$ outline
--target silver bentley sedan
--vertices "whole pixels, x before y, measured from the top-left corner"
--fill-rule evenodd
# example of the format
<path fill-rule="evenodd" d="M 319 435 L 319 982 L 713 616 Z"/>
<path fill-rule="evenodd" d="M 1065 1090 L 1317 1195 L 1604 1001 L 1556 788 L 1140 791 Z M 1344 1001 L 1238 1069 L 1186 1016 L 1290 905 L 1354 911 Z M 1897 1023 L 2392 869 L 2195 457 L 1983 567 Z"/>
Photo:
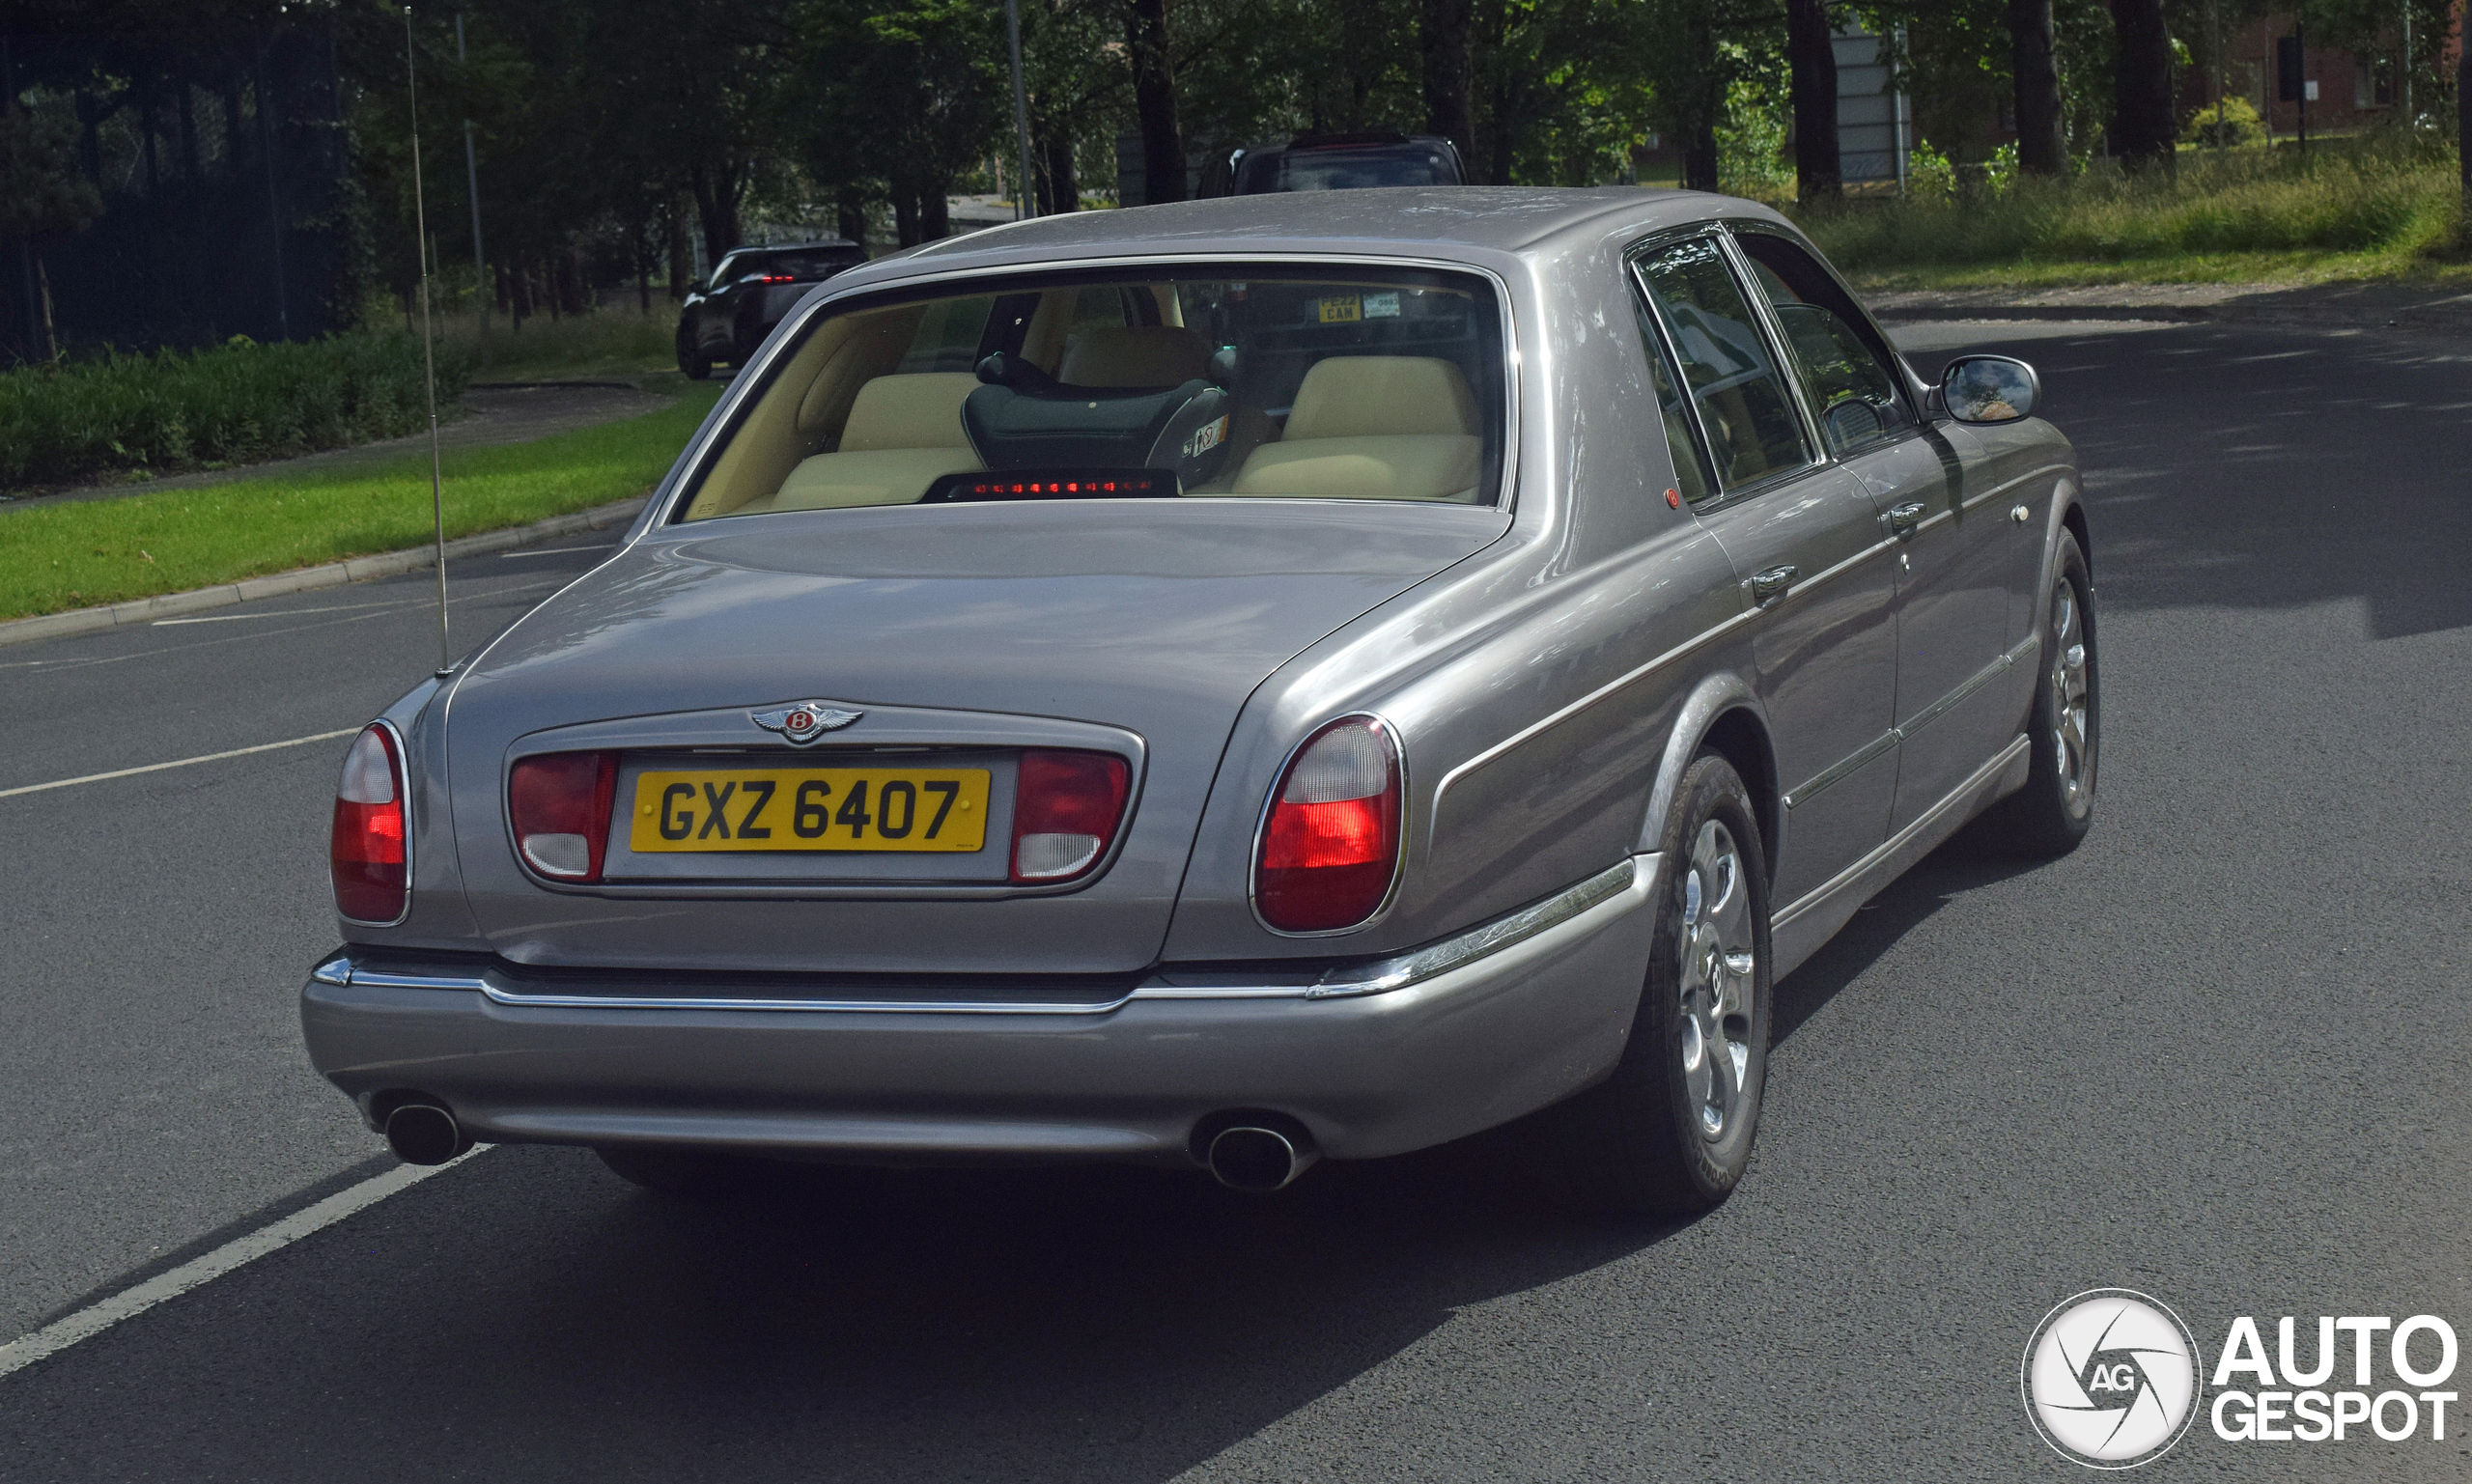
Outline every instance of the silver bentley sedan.
<path fill-rule="evenodd" d="M 2037 378 L 2016 360 L 1962 356 L 1926 383 L 1796 230 L 1756 204 L 1680 191 L 1451 189 L 1257 196 L 1031 220 L 856 267 L 809 295 L 752 358 L 611 557 L 388 710 L 349 749 L 335 806 L 331 864 L 345 944 L 312 969 L 301 1006 L 311 1057 L 406 1161 L 442 1162 L 478 1141 L 588 1145 L 624 1178 L 675 1194 L 725 1190 L 767 1162 L 1127 1161 L 1205 1169 L 1235 1188 L 1278 1190 L 1319 1159 L 1379 1159 L 1506 1125 L 1547 1189 L 1586 1207 L 1690 1212 L 1722 1200 L 1745 1169 L 1767 1078 L 1772 989 L 1878 889 L 1979 813 L 2022 851 L 2066 851 L 2089 826 L 2098 750 L 2091 546 L 2069 443 L 2037 415 Z"/>

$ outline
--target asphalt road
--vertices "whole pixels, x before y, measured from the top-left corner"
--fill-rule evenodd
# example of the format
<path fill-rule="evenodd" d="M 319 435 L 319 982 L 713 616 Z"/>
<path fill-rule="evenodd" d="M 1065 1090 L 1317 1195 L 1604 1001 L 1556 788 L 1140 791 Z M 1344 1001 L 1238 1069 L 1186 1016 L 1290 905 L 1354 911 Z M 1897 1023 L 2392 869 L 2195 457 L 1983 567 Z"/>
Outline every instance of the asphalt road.
<path fill-rule="evenodd" d="M 2077 438 L 2093 506 L 2106 717 L 2100 821 L 2073 856 L 2026 866 L 1961 838 L 1891 888 L 1781 989 L 1770 1099 L 1749 1180 L 1721 1211 L 1682 1226 L 1575 1219 L 1535 1204 L 1484 1143 L 1371 1166 L 1325 1166 L 1278 1198 L 1244 1200 L 1193 1179 L 1113 1170 L 822 1176 L 760 1201 L 698 1210 L 639 1194 L 577 1151 L 497 1148 L 0 1383 L 0 1478 L 41 1479 L 1449 1479 L 2079 1477 L 2025 1423 L 2017 1358 L 2037 1318 L 2080 1289 L 2132 1286 L 2175 1305 L 2211 1358 L 2233 1316 L 2332 1315 L 2448 1315 L 2472 1345 L 2472 354 L 2386 337 L 2257 328 L 1907 325 L 1919 363 L 1954 345 L 2010 346 L 2041 366 L 2050 414 Z M 339 741 L 0 800 L 0 1338 L 366 1174 L 376 1142 L 304 1066 L 292 1012 L 301 969 L 331 941 L 319 855 Z M 435 655 L 419 574 L 170 627 L 0 650 L 0 789 L 352 726 L 421 674 Z M 2446 1442 L 2231 1444 L 2199 1425 L 2149 1478 L 2459 1479 L 2472 1470 L 2472 1420 L 2452 1417 Z M 467 561 L 456 575 L 457 624 L 477 637 L 594 553 Z"/>

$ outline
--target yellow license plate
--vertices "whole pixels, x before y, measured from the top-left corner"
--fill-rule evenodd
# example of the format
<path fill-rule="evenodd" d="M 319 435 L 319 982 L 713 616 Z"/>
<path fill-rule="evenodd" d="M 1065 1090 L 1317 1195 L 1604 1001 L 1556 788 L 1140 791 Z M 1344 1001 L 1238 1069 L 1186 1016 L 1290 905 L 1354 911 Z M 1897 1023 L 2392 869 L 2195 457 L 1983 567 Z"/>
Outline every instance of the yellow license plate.
<path fill-rule="evenodd" d="M 1322 296 L 1318 302 L 1320 322 L 1327 323 L 1359 322 L 1362 319 L 1362 298 L 1356 294 Z"/>
<path fill-rule="evenodd" d="M 984 770 L 780 768 L 776 769 L 648 770 L 638 775 L 632 806 L 631 849 L 639 854 L 685 852 L 976 852 L 985 842 L 991 774 Z"/>

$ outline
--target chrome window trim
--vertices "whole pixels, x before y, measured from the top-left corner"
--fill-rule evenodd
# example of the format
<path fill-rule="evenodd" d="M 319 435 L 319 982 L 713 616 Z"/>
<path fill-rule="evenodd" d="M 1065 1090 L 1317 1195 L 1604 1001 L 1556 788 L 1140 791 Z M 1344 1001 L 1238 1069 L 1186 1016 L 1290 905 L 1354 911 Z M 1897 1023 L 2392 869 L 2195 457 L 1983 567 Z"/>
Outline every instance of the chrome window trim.
<path fill-rule="evenodd" d="M 1256 264 L 1309 266 L 1388 267 L 1468 274 L 1483 278 L 1496 293 L 1503 341 L 1503 426 L 1500 489 L 1489 508 L 1515 514 L 1518 487 L 1520 376 L 1524 363 L 1509 281 L 1494 267 L 1474 262 L 1400 254 L 1221 251 L 1107 255 L 951 268 L 819 294 L 786 316 L 753 364 L 734 374 L 729 388 L 679 462 L 680 476 L 653 496 L 648 508 L 658 507 L 658 516 L 638 521 L 621 553 L 659 531 L 677 525 L 688 493 L 709 472 L 723 438 L 790 347 L 810 333 L 814 322 L 851 300 L 995 277 L 1020 277 L 1105 270 Z"/>
<path fill-rule="evenodd" d="M 310 971 L 313 982 L 336 988 L 403 989 L 473 993 L 507 1007 L 605 1010 L 795 1011 L 830 1013 L 1087 1016 L 1109 1014 L 1136 1001 L 1255 999 L 1322 1000 L 1363 997 L 1395 992 L 1466 968 L 1580 916 L 1635 885 L 1643 867 L 1653 880 L 1657 855 L 1633 855 L 1562 890 L 1439 942 L 1376 960 L 1332 968 L 1309 984 L 1245 986 L 1185 986 L 1152 978 L 1112 1001 L 1070 1004 L 1030 1004 L 1001 1001 L 920 1001 L 589 995 L 523 993 L 497 982 L 488 971 L 428 974 L 374 970 L 354 964 L 347 951 L 331 955 Z"/>
<path fill-rule="evenodd" d="M 1405 738 L 1390 718 L 1373 711 L 1356 711 L 1335 715 L 1314 725 L 1283 757 L 1257 815 L 1248 867 L 1247 901 L 1255 922 L 1267 932 L 1288 938 L 1331 938 L 1360 931 L 1382 917 L 1395 901 L 1403 875 L 1409 841 L 1411 788 Z M 1377 906 L 1360 921 L 1337 929 L 1294 932 L 1274 927 L 1264 918 L 1258 904 L 1258 878 L 1267 826 L 1287 775 L 1304 749 L 1337 723 L 1356 718 L 1370 720 L 1380 728 L 1390 743 L 1398 771 L 1400 810 L 1392 874 Z"/>
<path fill-rule="evenodd" d="M 1720 231 L 1721 253 L 1728 265 L 1765 337 L 1771 358 L 1800 416 L 1812 462 L 1804 467 L 1841 462 L 1829 446 L 1800 375 L 1798 361 L 1769 295 L 1757 277 L 1756 266 L 1741 246 L 1732 231 Z"/>
<path fill-rule="evenodd" d="M 391 919 L 383 920 L 354 918 L 344 912 L 339 900 L 335 901 L 337 916 L 341 921 L 354 926 L 389 928 L 401 925 L 410 914 L 414 885 L 416 817 L 412 796 L 413 759 L 404 733 L 390 720 L 380 715 L 362 730 L 380 729 L 391 739 L 401 775 L 397 782 L 404 812 L 404 857 L 405 882 L 402 910 Z M 330 868 L 330 901 L 334 897 Z"/>
<path fill-rule="evenodd" d="M 1734 233 L 1755 232 L 1780 238 L 1802 250 L 1821 270 L 1861 315 L 1865 326 L 1874 338 L 1873 350 L 1886 350 L 1895 368 L 1902 372 L 1907 404 L 1906 411 L 1912 420 L 1909 432 L 1916 432 L 1931 423 L 1923 406 L 1922 381 L 1864 301 L 1817 246 L 1789 227 L 1761 219 L 1728 219 L 1725 225 Z"/>
<path fill-rule="evenodd" d="M 1716 510 L 1759 497 L 1834 462 L 1785 361 L 1779 355 L 1780 336 L 1754 280 L 1747 290 L 1739 248 L 1729 239 L 1724 220 L 1712 219 L 1687 227 L 1664 230 L 1630 244 L 1622 251 L 1627 277 L 1683 380 L 1683 401 L 1702 449 L 1710 455 L 1710 475 L 1717 491 L 1689 505 L 1695 513 Z M 1776 376 L 1793 405 L 1806 443 L 1806 463 L 1789 469 L 1777 470 L 1748 484 L 1730 487 L 1716 467 L 1714 449 L 1681 356 L 1673 352 L 1674 339 L 1643 276 L 1643 261 L 1658 252 L 1696 238 L 1717 240 L 1720 257 L 1753 313 Z"/>

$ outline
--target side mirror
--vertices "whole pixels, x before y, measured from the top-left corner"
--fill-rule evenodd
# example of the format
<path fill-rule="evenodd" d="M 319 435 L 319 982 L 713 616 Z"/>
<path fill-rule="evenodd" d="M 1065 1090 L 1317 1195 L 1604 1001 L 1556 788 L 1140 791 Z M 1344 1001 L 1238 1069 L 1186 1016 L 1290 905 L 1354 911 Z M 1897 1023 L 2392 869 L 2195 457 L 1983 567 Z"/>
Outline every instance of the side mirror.
<path fill-rule="evenodd" d="M 2039 380 L 2032 366 L 2012 358 L 1993 355 L 1968 355 L 1951 362 L 1942 376 L 1941 388 L 1948 413 L 1958 422 L 1984 424 L 2010 422 L 2032 415 L 2039 399 Z"/>

